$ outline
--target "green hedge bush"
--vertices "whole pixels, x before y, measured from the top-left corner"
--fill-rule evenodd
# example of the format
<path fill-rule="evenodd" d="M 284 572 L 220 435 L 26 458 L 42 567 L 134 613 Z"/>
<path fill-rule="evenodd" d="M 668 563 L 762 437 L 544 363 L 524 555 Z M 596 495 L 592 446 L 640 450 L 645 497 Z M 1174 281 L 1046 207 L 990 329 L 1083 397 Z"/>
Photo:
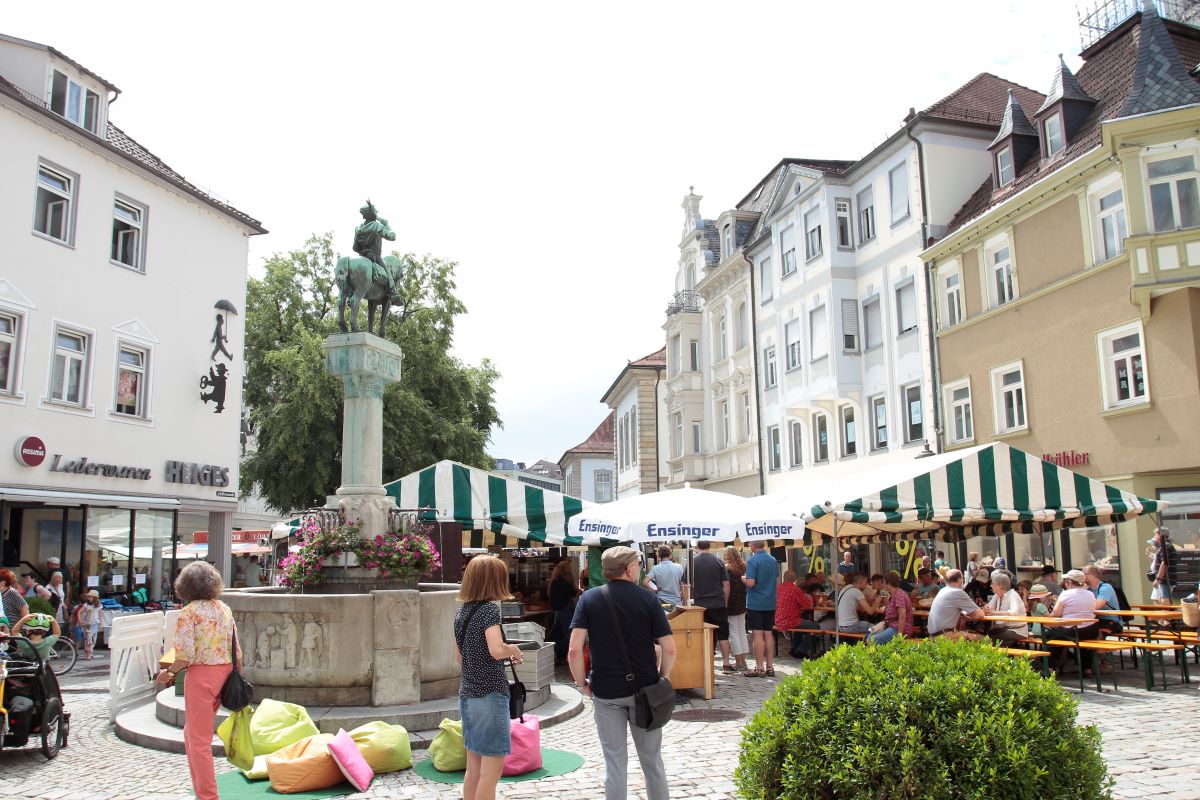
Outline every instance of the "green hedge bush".
<path fill-rule="evenodd" d="M 1012 659 L 986 643 L 898 640 L 881 647 L 843 646 L 804 666 L 801 672 L 786 679 L 744 730 L 735 781 L 741 796 L 755 800 L 900 800 L 993 800 L 997 798 L 1084 799 L 1111 797 L 1111 783 L 1102 757 L 1100 735 L 1094 726 L 1076 725 L 1076 701 L 1052 680 L 1043 678 L 1023 659 Z"/>

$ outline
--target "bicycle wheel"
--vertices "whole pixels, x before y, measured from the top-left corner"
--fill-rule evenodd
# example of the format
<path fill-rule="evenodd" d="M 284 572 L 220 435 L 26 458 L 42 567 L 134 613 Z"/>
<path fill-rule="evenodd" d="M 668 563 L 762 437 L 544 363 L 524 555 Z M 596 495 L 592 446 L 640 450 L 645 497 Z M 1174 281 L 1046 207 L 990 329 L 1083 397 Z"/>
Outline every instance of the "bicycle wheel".
<path fill-rule="evenodd" d="M 63 675 L 70 671 L 77 661 L 78 653 L 74 642 L 68 637 L 60 637 L 51 650 L 48 660 L 52 671 L 57 675 Z"/>

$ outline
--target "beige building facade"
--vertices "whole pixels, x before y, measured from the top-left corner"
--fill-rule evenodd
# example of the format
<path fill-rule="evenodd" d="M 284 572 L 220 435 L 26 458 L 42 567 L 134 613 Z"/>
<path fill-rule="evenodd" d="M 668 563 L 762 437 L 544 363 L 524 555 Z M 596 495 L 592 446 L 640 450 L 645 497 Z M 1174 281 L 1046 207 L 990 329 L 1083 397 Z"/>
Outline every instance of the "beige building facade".
<path fill-rule="evenodd" d="M 1077 77 L 1061 64 L 1041 108 L 1024 108 L 1010 97 L 1001 131 L 992 145 L 993 175 L 956 216 L 946 236 L 924 253 L 934 286 L 940 427 L 943 448 L 955 449 L 998 440 L 1142 496 L 1172 502 L 1162 517 L 1181 553 L 1181 593 L 1194 590 L 1193 570 L 1200 561 L 1200 208 L 1200 88 L 1185 68 L 1200 50 L 1200 31 L 1147 13 L 1135 14 L 1085 51 Z M 1114 526 L 968 542 L 965 549 L 1006 556 L 1018 577 L 1036 581 L 1045 562 L 1064 570 L 1095 563 L 1135 603 L 1149 598 L 1147 539 L 1157 523 L 1148 517 Z"/>

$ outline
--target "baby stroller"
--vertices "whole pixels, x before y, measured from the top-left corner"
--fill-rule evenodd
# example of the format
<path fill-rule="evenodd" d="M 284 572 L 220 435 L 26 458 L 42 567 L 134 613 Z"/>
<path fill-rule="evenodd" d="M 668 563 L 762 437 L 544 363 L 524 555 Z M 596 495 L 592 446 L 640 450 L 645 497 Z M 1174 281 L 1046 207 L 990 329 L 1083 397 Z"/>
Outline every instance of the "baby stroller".
<path fill-rule="evenodd" d="M 30 641 L 22 636 L 9 636 L 9 660 L 0 660 L 0 749 L 26 747 L 31 737 L 40 738 L 42 754 L 48 759 L 54 759 L 67 743 L 69 731 L 70 715 L 64 711 L 61 693 L 56 677 L 48 662 L 43 659 Z"/>

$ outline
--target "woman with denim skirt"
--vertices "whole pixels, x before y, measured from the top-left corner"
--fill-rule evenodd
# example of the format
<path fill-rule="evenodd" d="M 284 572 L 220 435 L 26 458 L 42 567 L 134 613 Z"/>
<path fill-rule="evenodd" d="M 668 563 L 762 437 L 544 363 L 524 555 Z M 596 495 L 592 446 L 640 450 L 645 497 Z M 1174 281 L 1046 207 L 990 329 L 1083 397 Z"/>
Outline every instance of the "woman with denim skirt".
<path fill-rule="evenodd" d="M 464 800 L 494 800 L 505 757 L 511 751 L 508 683 L 502 662 L 510 658 L 514 664 L 521 664 L 522 654 L 517 646 L 505 643 L 502 636 L 500 607 L 496 603 L 509 597 L 507 567 L 498 557 L 480 554 L 471 560 L 464 573 L 458 598 L 462 604 L 455 619 L 456 654 L 461 664 L 460 708 L 467 764 L 464 780 Z"/>

